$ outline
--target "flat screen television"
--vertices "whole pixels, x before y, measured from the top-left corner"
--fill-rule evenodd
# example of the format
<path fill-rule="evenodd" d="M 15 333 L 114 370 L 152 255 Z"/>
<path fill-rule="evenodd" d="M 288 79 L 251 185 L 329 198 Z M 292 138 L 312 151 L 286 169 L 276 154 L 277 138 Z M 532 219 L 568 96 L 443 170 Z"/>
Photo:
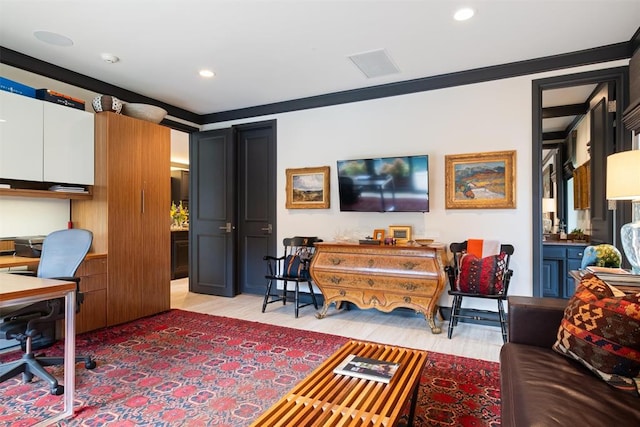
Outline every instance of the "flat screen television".
<path fill-rule="evenodd" d="M 414 155 L 412 156 L 392 157 L 346 160 L 337 160 L 340 211 L 370 212 L 429 212 L 429 188 L 428 155 Z"/>

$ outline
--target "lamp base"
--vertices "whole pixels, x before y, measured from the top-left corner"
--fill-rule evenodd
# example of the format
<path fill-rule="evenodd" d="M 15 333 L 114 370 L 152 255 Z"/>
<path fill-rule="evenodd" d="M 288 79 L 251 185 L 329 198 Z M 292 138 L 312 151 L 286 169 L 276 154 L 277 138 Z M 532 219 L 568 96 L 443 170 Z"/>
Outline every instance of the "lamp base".
<path fill-rule="evenodd" d="M 633 222 L 622 226 L 620 232 L 622 245 L 627 259 L 631 265 L 633 274 L 640 274 L 640 201 L 633 201 L 632 206 L 632 216 Z"/>

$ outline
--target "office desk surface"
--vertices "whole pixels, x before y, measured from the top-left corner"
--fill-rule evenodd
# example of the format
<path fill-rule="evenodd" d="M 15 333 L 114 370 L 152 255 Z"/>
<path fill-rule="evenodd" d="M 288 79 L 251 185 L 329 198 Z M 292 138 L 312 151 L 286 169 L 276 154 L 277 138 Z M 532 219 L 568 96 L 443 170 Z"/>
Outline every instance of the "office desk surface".
<path fill-rule="evenodd" d="M 0 255 L 0 268 L 6 268 L 23 266 L 34 267 L 39 264 L 39 258 L 23 257 L 11 255 Z M 89 253 L 84 259 L 91 259 L 98 256 L 102 256 L 105 254 L 93 253 Z"/>
<path fill-rule="evenodd" d="M 71 282 L 51 279 L 44 279 L 27 276 L 23 276 L 15 274 L 0 274 L 0 304 L 7 302 L 25 298 L 35 297 L 44 294 L 48 294 L 60 292 L 63 293 L 75 290 L 76 286 L 75 282 Z"/>

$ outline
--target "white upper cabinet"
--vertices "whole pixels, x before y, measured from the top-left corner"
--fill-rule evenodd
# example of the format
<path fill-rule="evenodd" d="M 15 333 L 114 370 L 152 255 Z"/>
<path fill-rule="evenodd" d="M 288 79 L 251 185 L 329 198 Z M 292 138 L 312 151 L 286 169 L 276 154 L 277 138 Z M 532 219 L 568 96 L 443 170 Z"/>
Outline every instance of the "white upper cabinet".
<path fill-rule="evenodd" d="M 0 90 L 0 178 L 33 181 L 43 181 L 43 126 L 42 101 Z"/>
<path fill-rule="evenodd" d="M 88 112 L 2 91 L 0 91 L 0 178 L 17 180 L 36 181 L 86 185 L 94 185 L 94 115 Z"/>
<path fill-rule="evenodd" d="M 93 185 L 94 181 L 94 117 L 92 113 L 55 104 L 48 102 L 44 102 L 44 156 L 43 181 L 89 185 Z"/>

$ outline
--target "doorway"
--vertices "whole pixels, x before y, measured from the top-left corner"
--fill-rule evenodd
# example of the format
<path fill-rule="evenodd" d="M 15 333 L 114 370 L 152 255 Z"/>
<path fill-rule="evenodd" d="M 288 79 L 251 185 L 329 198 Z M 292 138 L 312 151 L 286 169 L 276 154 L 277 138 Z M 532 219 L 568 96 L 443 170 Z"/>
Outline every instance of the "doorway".
<path fill-rule="evenodd" d="M 276 122 L 274 120 L 191 134 L 190 140 L 190 203 L 191 213 L 189 233 L 189 291 L 199 293 L 231 297 L 241 293 L 264 293 L 264 254 L 275 253 L 276 245 Z"/>
<path fill-rule="evenodd" d="M 543 91 L 582 85 L 608 83 L 611 89 L 611 95 L 616 104 L 606 104 L 606 111 L 613 113 L 610 125 L 612 145 L 592 152 L 593 164 L 598 170 L 592 172 L 593 201 L 596 209 L 591 211 L 598 216 L 591 219 L 596 219 L 602 235 L 606 235 L 607 231 L 618 233 L 619 229 L 614 229 L 614 224 L 622 224 L 630 220 L 630 208 L 618 209 L 611 215 L 606 207 L 604 188 L 605 180 L 601 178 L 606 176 L 606 156 L 612 152 L 623 151 L 631 149 L 631 132 L 626 132 L 622 123 L 622 113 L 628 104 L 628 67 L 615 68 L 555 77 L 532 81 L 532 88 L 532 213 L 533 295 L 538 297 L 543 296 L 542 269 L 543 250 L 542 241 L 543 232 L 542 209 L 542 200 L 544 195 L 543 176 L 543 150 L 542 107 Z"/>

